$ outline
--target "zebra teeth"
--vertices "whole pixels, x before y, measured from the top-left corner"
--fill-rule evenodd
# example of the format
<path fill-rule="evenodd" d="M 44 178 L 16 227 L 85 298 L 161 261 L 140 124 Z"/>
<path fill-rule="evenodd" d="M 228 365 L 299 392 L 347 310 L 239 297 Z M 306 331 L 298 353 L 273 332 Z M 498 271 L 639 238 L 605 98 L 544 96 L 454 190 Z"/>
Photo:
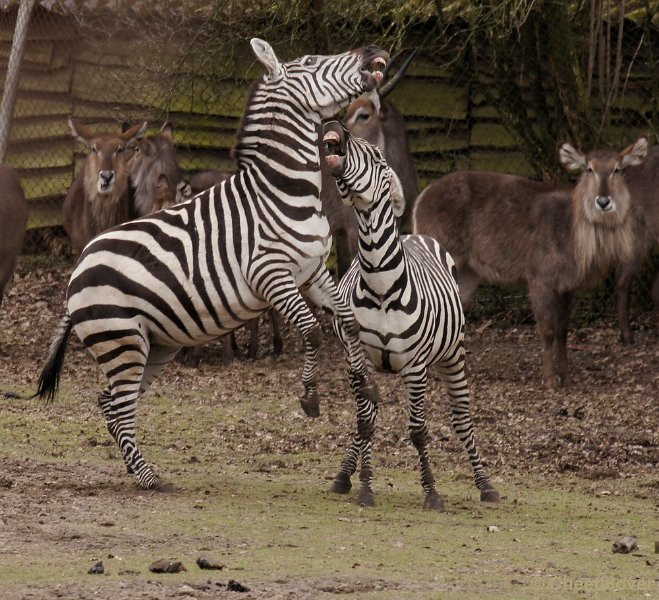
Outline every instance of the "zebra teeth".
<path fill-rule="evenodd" d="M 323 142 L 326 155 L 326 159 L 328 163 L 335 162 L 339 159 L 341 153 L 340 138 L 339 134 L 335 131 L 330 130 L 325 133 L 323 137 Z"/>
<path fill-rule="evenodd" d="M 370 67 L 371 73 L 379 85 L 382 81 L 384 79 L 384 75 L 383 71 L 386 66 L 386 61 L 381 57 L 377 57 L 371 62 Z"/>

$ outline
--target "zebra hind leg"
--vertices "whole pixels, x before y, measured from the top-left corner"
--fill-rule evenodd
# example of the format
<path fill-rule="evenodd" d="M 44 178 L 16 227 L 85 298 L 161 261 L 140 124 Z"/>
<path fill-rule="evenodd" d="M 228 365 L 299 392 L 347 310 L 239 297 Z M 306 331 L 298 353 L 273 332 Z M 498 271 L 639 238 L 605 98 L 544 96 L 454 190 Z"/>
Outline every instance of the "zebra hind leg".
<path fill-rule="evenodd" d="M 409 426 L 410 438 L 418 453 L 421 476 L 421 482 L 425 495 L 424 508 L 441 511 L 445 509 L 443 499 L 436 489 L 427 449 L 429 436 L 426 422 L 424 401 L 427 382 L 427 372 L 425 366 L 420 369 L 410 370 L 403 374 L 407 397 L 410 417 Z"/>
<path fill-rule="evenodd" d="M 479 453 L 476 446 L 474 435 L 474 427 L 470 414 L 470 394 L 465 371 L 464 348 L 461 346 L 457 354 L 449 361 L 440 366 L 439 371 L 450 399 L 451 409 L 451 424 L 466 449 L 474 474 L 475 483 L 480 492 L 480 500 L 486 502 L 496 502 L 500 501 L 500 495 L 491 482 L 483 467 Z"/>
<path fill-rule="evenodd" d="M 101 355 L 99 362 L 104 367 L 110 383 L 98 399 L 106 418 L 108 430 L 119 446 L 128 470 L 134 474 L 142 488 L 165 492 L 174 491 L 171 484 L 162 482 L 151 466 L 145 461 L 137 445 L 135 429 L 135 421 L 137 402 L 156 376 L 175 355 L 178 349 L 153 348 L 149 352 L 149 344 L 137 333 L 130 342 L 124 337 L 121 344 L 114 350 Z M 111 362 L 103 363 L 103 356 L 114 356 Z"/>

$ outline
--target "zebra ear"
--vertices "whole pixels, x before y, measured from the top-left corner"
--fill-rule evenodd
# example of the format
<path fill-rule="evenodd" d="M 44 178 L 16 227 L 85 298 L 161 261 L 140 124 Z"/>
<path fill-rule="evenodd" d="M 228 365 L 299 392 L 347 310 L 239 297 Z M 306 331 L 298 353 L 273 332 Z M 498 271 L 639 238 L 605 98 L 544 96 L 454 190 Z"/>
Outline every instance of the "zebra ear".
<path fill-rule="evenodd" d="M 391 178 L 390 180 L 391 184 L 390 193 L 394 216 L 398 218 L 402 216 L 405 210 L 405 199 L 401 182 L 395 172 L 390 168 Z"/>
<path fill-rule="evenodd" d="M 276 76 L 280 73 L 280 63 L 273 50 L 270 44 L 258 38 L 252 38 L 250 42 L 252 48 L 258 60 L 264 64 L 268 70 L 270 78 Z"/>

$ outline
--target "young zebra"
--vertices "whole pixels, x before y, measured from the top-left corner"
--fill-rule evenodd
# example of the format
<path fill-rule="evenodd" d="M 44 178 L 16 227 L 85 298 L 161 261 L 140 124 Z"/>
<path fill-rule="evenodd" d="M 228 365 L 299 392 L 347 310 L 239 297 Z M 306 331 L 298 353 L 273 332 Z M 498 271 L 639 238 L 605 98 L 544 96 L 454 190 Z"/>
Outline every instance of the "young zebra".
<path fill-rule="evenodd" d="M 374 367 L 383 371 L 400 373 L 404 380 L 410 413 L 409 427 L 411 439 L 418 452 L 426 508 L 441 510 L 445 504 L 435 488 L 427 451 L 428 432 L 425 420 L 424 400 L 429 366 L 436 364 L 451 400 L 453 427 L 467 450 L 483 501 L 497 502 L 499 497 L 484 470 L 475 443 L 469 408 L 469 391 L 465 372 L 464 321 L 452 259 L 435 240 L 427 236 L 409 235 L 399 237 L 394 217 L 404 209 L 404 198 L 399 181 L 382 156 L 378 148 L 359 138 L 354 137 L 339 123 L 334 121 L 324 125 L 325 158 L 336 181 L 344 203 L 354 207 L 359 227 L 359 253 L 339 284 L 339 293 L 351 307 L 359 324 L 362 347 Z M 358 430 L 334 480 L 332 492 L 349 493 L 360 452 L 361 460 L 359 504 L 373 505 L 371 451 L 378 403 L 368 398 L 359 398 L 357 408 Z M 344 336 L 336 320 L 334 324 L 339 336 Z"/>
<path fill-rule="evenodd" d="M 383 76 L 378 69 L 386 65 L 387 54 L 373 46 L 333 56 L 307 56 L 282 65 L 268 43 L 254 38 L 250 46 L 269 72 L 252 88 L 235 147 L 238 169 L 235 175 L 184 203 L 122 225 L 95 238 L 86 246 L 71 276 L 67 296 L 67 312 L 59 326 L 36 394 L 51 400 L 55 395 L 69 331 L 73 328 L 110 382 L 98 398 L 109 430 L 119 446 L 128 469 L 135 474 L 142 488 L 171 491 L 171 484 L 162 482 L 137 448 L 135 418 L 137 401 L 182 346 L 199 344 L 227 334 L 272 306 L 301 331 L 305 344 L 302 406 L 310 417 L 320 414 L 315 367 L 323 331 L 297 288 L 303 287 L 307 298 L 332 312 L 339 321 L 357 394 L 371 399 L 378 396 L 360 349 L 354 317 L 340 297 L 325 264 L 332 242 L 319 197 L 321 178 L 318 139 L 321 118 L 329 116 L 365 90 L 375 89 Z"/>

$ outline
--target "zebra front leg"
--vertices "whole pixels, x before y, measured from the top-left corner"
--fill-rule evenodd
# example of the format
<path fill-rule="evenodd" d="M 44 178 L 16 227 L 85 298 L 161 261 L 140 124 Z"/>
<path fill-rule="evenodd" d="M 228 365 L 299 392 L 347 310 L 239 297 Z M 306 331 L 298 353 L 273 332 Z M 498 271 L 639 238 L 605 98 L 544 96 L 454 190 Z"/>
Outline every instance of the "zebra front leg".
<path fill-rule="evenodd" d="M 306 303 L 289 272 L 285 271 L 269 272 L 269 277 L 261 292 L 263 296 L 290 323 L 297 327 L 303 337 L 304 343 L 304 363 L 302 379 L 304 388 L 304 393 L 300 400 L 301 406 L 307 416 L 314 418 L 320 416 L 318 389 L 316 377 L 319 350 L 323 336 L 320 325 Z"/>
<path fill-rule="evenodd" d="M 356 399 L 358 393 L 377 405 L 380 399 L 377 387 L 372 377 L 360 346 L 359 333 L 359 325 L 347 303 L 342 298 L 328 270 L 324 268 L 319 270 L 303 289 L 306 296 L 318 306 L 330 312 L 333 316 L 334 328 L 343 346 L 349 369 L 350 382 Z"/>
<path fill-rule="evenodd" d="M 421 476 L 421 482 L 425 495 L 424 508 L 436 510 L 444 510 L 444 503 L 443 499 L 436 489 L 427 449 L 429 436 L 425 416 L 425 396 L 427 384 L 427 371 L 425 365 L 416 368 L 407 370 L 403 375 L 409 410 L 409 426 L 410 438 L 418 453 Z"/>
<path fill-rule="evenodd" d="M 372 488 L 373 475 L 372 464 L 372 446 L 378 407 L 370 396 L 364 396 L 361 392 L 361 382 L 350 373 L 349 378 L 352 390 L 357 399 L 357 434 L 354 438 L 343 460 L 339 471 L 335 478 L 330 491 L 337 493 L 347 494 L 352 488 L 351 477 L 356 471 L 358 459 L 361 455 L 361 463 L 360 476 L 361 487 L 357 497 L 357 504 L 364 506 L 371 506 L 375 504 Z"/>
<path fill-rule="evenodd" d="M 464 348 L 461 344 L 455 355 L 440 365 L 439 370 L 442 379 L 450 399 L 451 409 L 451 422 L 454 430 L 462 442 L 468 454 L 473 471 L 476 485 L 480 492 L 480 501 L 491 502 L 497 502 L 501 499 L 499 494 L 492 484 L 484 469 L 475 443 L 473 423 L 470 414 L 470 395 L 465 372 Z"/>

